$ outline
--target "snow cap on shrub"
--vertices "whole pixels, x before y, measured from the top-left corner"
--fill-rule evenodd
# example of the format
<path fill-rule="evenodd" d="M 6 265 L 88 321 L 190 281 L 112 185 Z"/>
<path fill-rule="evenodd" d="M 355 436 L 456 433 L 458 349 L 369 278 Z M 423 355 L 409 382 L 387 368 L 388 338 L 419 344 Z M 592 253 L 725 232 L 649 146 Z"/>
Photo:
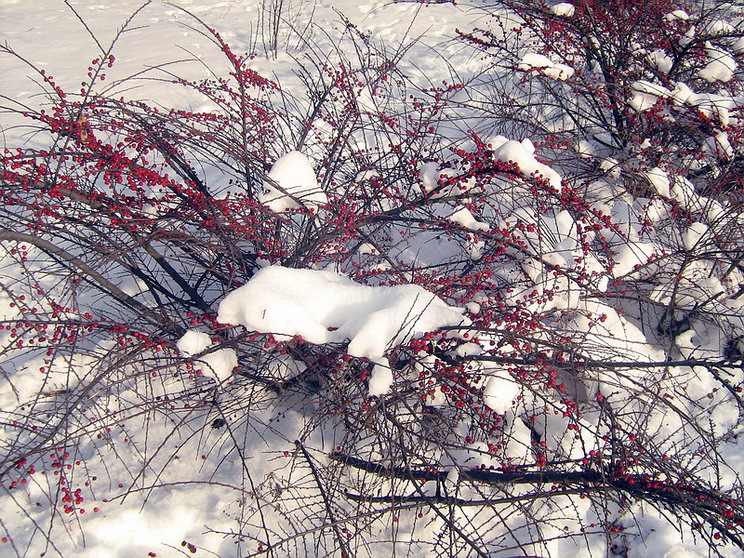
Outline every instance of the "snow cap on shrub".
<path fill-rule="evenodd" d="M 347 351 L 350 355 L 367 358 L 378 363 L 385 363 L 384 355 L 393 346 L 405 343 L 419 335 L 447 326 L 463 325 L 468 323 L 461 309 L 450 307 L 435 295 L 416 285 L 403 285 L 374 287 L 359 284 L 347 277 L 330 271 L 291 269 L 278 266 L 271 266 L 258 271 L 247 284 L 229 294 L 219 305 L 218 321 L 225 324 L 242 325 L 247 329 L 286 337 L 301 336 L 308 341 L 316 344 L 349 342 Z"/>
<path fill-rule="evenodd" d="M 262 190 L 258 196 L 259 202 L 267 206 L 273 211 L 279 213 L 289 209 L 312 208 L 328 203 L 327 197 L 318 184 L 312 164 L 309 158 L 299 151 L 291 151 L 275 161 L 268 175 L 268 180 L 264 181 Z"/>

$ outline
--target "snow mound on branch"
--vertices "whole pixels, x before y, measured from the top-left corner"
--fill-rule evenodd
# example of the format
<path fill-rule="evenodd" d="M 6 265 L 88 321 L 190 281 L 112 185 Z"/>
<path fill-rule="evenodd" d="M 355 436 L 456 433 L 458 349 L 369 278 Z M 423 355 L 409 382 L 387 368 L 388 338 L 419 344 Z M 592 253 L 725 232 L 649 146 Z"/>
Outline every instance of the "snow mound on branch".
<path fill-rule="evenodd" d="M 660 196 L 676 201 L 679 205 L 687 211 L 699 213 L 706 216 L 708 221 L 718 221 L 722 219 L 729 220 L 727 216 L 730 212 L 720 202 L 697 193 L 693 184 L 685 178 L 680 176 L 673 176 L 674 180 L 663 170 L 657 167 L 647 172 L 643 173 Z M 728 137 L 724 132 L 713 138 L 709 138 L 703 145 L 705 152 L 715 148 L 717 156 L 729 158 L 733 156 L 733 148 L 728 141 Z"/>
<path fill-rule="evenodd" d="M 567 3 L 560 3 L 553 5 L 550 9 L 553 14 L 557 16 L 570 17 L 574 15 L 575 9 L 574 5 Z"/>
<path fill-rule="evenodd" d="M 224 348 L 209 352 L 201 356 L 193 361 L 194 370 L 200 370 L 204 376 L 213 377 L 219 381 L 223 381 L 231 377 L 232 371 L 238 364 L 236 351 L 228 348 Z M 189 330 L 177 341 L 176 345 L 179 351 L 186 357 L 192 357 L 198 355 L 208 349 L 212 344 L 211 338 L 207 334 L 193 330 Z"/>
<path fill-rule="evenodd" d="M 291 151 L 275 162 L 268 175 L 268 180 L 264 181 L 262 190 L 258 196 L 258 201 L 267 206 L 273 211 L 279 213 L 289 209 L 312 208 L 328 203 L 327 197 L 318 184 L 312 164 L 309 158 L 301 152 Z"/>
<path fill-rule="evenodd" d="M 740 54 L 744 53 L 744 37 L 739 37 L 739 38 L 735 40 L 731 46 L 732 51 L 736 54 Z"/>
<path fill-rule="evenodd" d="M 676 105 L 685 105 L 696 108 L 709 118 L 715 116 L 720 119 L 723 126 L 728 126 L 730 117 L 728 112 L 744 105 L 744 98 L 719 95 L 707 93 L 694 93 L 686 83 L 676 82 L 672 91 L 664 86 L 644 80 L 632 82 L 631 87 L 632 95 L 628 102 L 629 106 L 638 112 L 642 112 L 655 106 L 659 100 L 673 100 Z M 701 76 L 709 68 L 710 76 L 714 75 L 713 71 L 718 63 L 727 68 L 725 72 L 734 71 L 735 61 L 730 69 L 720 59 L 713 61 L 701 71 Z"/>
<path fill-rule="evenodd" d="M 512 406 L 519 393 L 519 384 L 504 371 L 498 371 L 488 379 L 483 392 L 483 400 L 486 405 L 498 414 L 505 414 Z"/>
<path fill-rule="evenodd" d="M 447 219 L 469 230 L 476 231 L 486 231 L 489 229 L 489 225 L 485 222 L 479 221 L 474 217 L 472 213 L 467 207 L 459 206 L 454 212 L 447 217 Z"/>
<path fill-rule="evenodd" d="M 672 59 L 662 50 L 657 49 L 649 53 L 647 57 L 651 65 L 664 74 L 668 74 L 671 69 L 672 69 L 673 63 Z"/>
<path fill-rule="evenodd" d="M 390 387 L 385 385 L 391 376 L 385 354 L 391 347 L 407 342 L 419 335 L 447 326 L 465 325 L 470 322 L 462 315 L 463 310 L 449 306 L 435 295 L 416 285 L 405 285 L 373 287 L 359 284 L 345 276 L 329 271 L 284 268 L 279 266 L 270 266 L 257 272 L 247 284 L 229 294 L 220 304 L 217 318 L 219 322 L 232 325 L 242 325 L 248 329 L 285 338 L 297 336 L 315 344 L 348 342 L 347 354 L 370 359 L 381 366 L 374 375 L 379 378 L 380 392 L 386 392 Z"/>
<path fill-rule="evenodd" d="M 628 102 L 629 106 L 638 112 L 642 112 L 654 107 L 660 98 L 668 98 L 672 96 L 672 92 L 665 87 L 644 80 L 640 80 L 632 83 L 631 88 L 633 95 Z"/>
<path fill-rule="evenodd" d="M 735 59 L 727 52 L 706 41 L 705 48 L 708 57 L 710 61 L 703 69 L 698 72 L 698 76 L 711 83 L 718 81 L 727 82 L 731 80 L 737 67 Z"/>
<path fill-rule="evenodd" d="M 708 232 L 709 228 L 706 224 L 699 222 L 693 222 L 683 236 L 683 242 L 685 249 L 689 251 L 694 249 L 698 243 L 705 235 Z"/>
<path fill-rule="evenodd" d="M 685 21 L 689 19 L 689 16 L 684 10 L 678 9 L 672 12 L 665 15 L 664 18 L 665 21 L 672 21 L 676 20 Z"/>
<path fill-rule="evenodd" d="M 744 98 L 718 95 L 707 93 L 695 93 L 684 83 L 678 82 L 672 92 L 672 96 L 677 104 L 685 104 L 695 108 L 704 114 L 708 118 L 715 117 L 719 118 L 722 126 L 728 126 L 730 122 L 730 112 L 744 104 Z"/>
<path fill-rule="evenodd" d="M 368 385 L 368 392 L 370 396 L 378 396 L 383 395 L 389 392 L 394 380 L 392 369 L 387 359 L 383 357 L 373 368 L 370 377 Z"/>
<path fill-rule="evenodd" d="M 438 197 L 445 197 L 450 194 L 451 189 L 440 186 L 440 181 L 456 175 L 451 169 L 444 169 L 440 170 L 438 164 L 433 162 L 429 162 L 421 165 L 419 172 L 422 188 L 425 193 L 431 193 L 439 188 Z"/>
<path fill-rule="evenodd" d="M 658 194 L 664 197 L 671 197 L 670 189 L 671 183 L 667 174 L 665 171 L 658 167 L 654 167 L 653 169 L 641 174 L 647 178 Z"/>
<path fill-rule="evenodd" d="M 535 149 L 532 143 L 528 138 L 521 141 L 509 140 L 502 136 L 496 136 L 489 139 L 488 143 L 493 150 L 493 156 L 495 160 L 506 162 L 513 162 L 518 166 L 520 171 L 525 177 L 536 176 L 542 176 L 552 186 L 557 189 L 561 189 L 562 178 L 556 171 L 547 165 L 539 162 L 534 156 Z"/>
<path fill-rule="evenodd" d="M 421 181 L 421 187 L 423 192 L 432 196 L 432 198 L 441 198 L 457 196 L 464 194 L 475 186 L 475 180 L 471 177 L 465 180 L 459 178 L 456 172 L 452 169 L 439 169 L 439 165 L 434 162 L 428 162 L 422 164 L 419 169 L 419 174 Z"/>
<path fill-rule="evenodd" d="M 198 359 L 194 364 L 195 368 L 201 371 L 204 375 L 213 377 L 220 381 L 223 381 L 230 378 L 233 370 L 238 364 L 237 355 L 234 349 L 224 348 L 206 354 Z"/>
<path fill-rule="evenodd" d="M 702 30 L 703 34 L 708 35 L 724 35 L 735 34 L 736 32 L 735 28 L 728 22 L 716 19 L 714 19 L 709 21 L 703 26 Z"/>
<path fill-rule="evenodd" d="M 550 78 L 558 80 L 569 80 L 574 74 L 576 70 L 564 64 L 552 62 L 548 57 L 535 53 L 526 53 L 523 57 L 516 69 L 528 72 L 534 70 Z"/>
<path fill-rule="evenodd" d="M 188 330 L 177 342 L 177 347 L 180 352 L 186 356 L 190 357 L 202 352 L 212 343 L 211 338 L 207 334 L 193 330 Z"/>
<path fill-rule="evenodd" d="M 717 157 L 728 159 L 734 158 L 734 149 L 729 140 L 726 132 L 720 132 L 715 136 L 707 138 L 702 144 L 702 148 L 705 152 Z"/>

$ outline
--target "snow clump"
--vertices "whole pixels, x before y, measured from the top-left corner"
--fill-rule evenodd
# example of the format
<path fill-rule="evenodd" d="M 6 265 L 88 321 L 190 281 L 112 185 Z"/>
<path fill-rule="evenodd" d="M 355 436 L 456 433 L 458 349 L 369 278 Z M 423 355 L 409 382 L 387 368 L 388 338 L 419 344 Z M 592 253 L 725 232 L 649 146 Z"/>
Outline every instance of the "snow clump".
<path fill-rule="evenodd" d="M 703 69 L 698 72 L 698 76 L 711 83 L 718 81 L 726 83 L 732 79 L 737 66 L 735 59 L 727 52 L 713 45 L 709 42 L 705 43 L 705 50 L 710 61 Z"/>
<path fill-rule="evenodd" d="M 440 169 L 438 164 L 434 162 L 428 162 L 421 165 L 419 169 L 419 174 L 421 181 L 421 188 L 423 193 L 437 199 L 441 198 L 454 197 L 464 194 L 475 186 L 475 180 L 471 177 L 465 181 L 459 177 L 453 169 Z"/>
<path fill-rule="evenodd" d="M 528 53 L 523 56 L 517 68 L 517 69 L 527 72 L 535 70 L 547 77 L 561 81 L 570 79 L 575 73 L 574 69 L 567 65 L 553 62 L 546 56 L 535 53 Z"/>
<path fill-rule="evenodd" d="M 656 105 L 660 97 L 667 98 L 672 96 L 672 92 L 665 87 L 644 80 L 640 80 L 632 83 L 631 88 L 633 95 L 628 102 L 629 106 L 637 112 L 642 112 L 650 109 Z"/>
<path fill-rule="evenodd" d="M 493 158 L 498 161 L 515 163 L 518 167 L 523 176 L 527 177 L 540 175 L 553 187 L 560 190 L 562 181 L 561 176 L 553 169 L 547 165 L 539 162 L 534 156 L 535 150 L 534 144 L 527 138 L 521 141 L 510 140 L 500 135 L 491 138 L 487 141 L 492 150 L 493 148 Z"/>
<path fill-rule="evenodd" d="M 570 17 L 574 15 L 575 9 L 574 5 L 567 3 L 559 3 L 554 5 L 550 8 L 552 13 L 557 16 Z"/>
<path fill-rule="evenodd" d="M 702 149 L 707 153 L 713 156 L 728 159 L 732 159 L 734 155 L 734 149 L 729 140 L 727 132 L 720 132 L 715 136 L 709 137 L 702 143 Z"/>
<path fill-rule="evenodd" d="M 215 378 L 219 381 L 223 381 L 231 377 L 232 371 L 238 364 L 236 351 L 228 348 L 224 348 L 213 351 L 207 353 L 194 360 L 193 365 L 195 370 L 200 370 L 204 376 Z M 186 357 L 193 357 L 202 353 L 212 345 L 211 339 L 207 334 L 193 330 L 189 330 L 177 341 L 176 345 L 179 351 Z"/>
<path fill-rule="evenodd" d="M 457 224 L 469 230 L 476 231 L 486 231 L 490 228 L 487 223 L 477 220 L 470 210 L 466 207 L 460 205 L 454 212 L 447 217 L 448 220 Z"/>
<path fill-rule="evenodd" d="M 498 371 L 488 379 L 483 392 L 483 400 L 486 405 L 495 412 L 502 415 L 506 413 L 512 406 L 519 393 L 519 384 L 504 371 Z"/>
<path fill-rule="evenodd" d="M 677 9 L 672 12 L 665 15 L 664 18 L 665 21 L 674 21 L 676 20 L 685 21 L 689 19 L 689 15 L 685 11 L 681 9 Z"/>
<path fill-rule="evenodd" d="M 202 352 L 212 343 L 211 338 L 207 334 L 193 330 L 188 330 L 177 342 L 177 347 L 180 352 L 186 356 L 190 357 Z"/>
<path fill-rule="evenodd" d="M 259 202 L 269 207 L 272 211 L 279 213 L 291 209 L 309 208 L 314 209 L 329 202 L 327 197 L 318 184 L 312 164 L 309 158 L 299 151 L 291 151 L 275 161 L 263 184 L 263 188 L 258 197 Z"/>
<path fill-rule="evenodd" d="M 416 285 L 404 285 L 372 287 L 357 283 L 348 277 L 327 270 L 289 269 L 277 265 L 260 269 L 247 284 L 232 292 L 219 304 L 218 322 L 231 325 L 241 325 L 249 330 L 272 334 L 278 339 L 290 339 L 297 335 L 309 342 L 317 344 L 348 342 L 347 353 L 376 363 L 370 382 L 370 395 L 386 394 L 392 384 L 392 372 L 385 355 L 390 348 L 407 342 L 420 335 L 447 326 L 469 325 L 469 321 L 463 314 L 463 309 L 451 307 L 435 295 Z"/>
<path fill-rule="evenodd" d="M 667 74 L 669 73 L 673 66 L 673 60 L 662 50 L 657 49 L 647 54 L 647 58 L 652 66 L 653 66 L 662 73 Z"/>

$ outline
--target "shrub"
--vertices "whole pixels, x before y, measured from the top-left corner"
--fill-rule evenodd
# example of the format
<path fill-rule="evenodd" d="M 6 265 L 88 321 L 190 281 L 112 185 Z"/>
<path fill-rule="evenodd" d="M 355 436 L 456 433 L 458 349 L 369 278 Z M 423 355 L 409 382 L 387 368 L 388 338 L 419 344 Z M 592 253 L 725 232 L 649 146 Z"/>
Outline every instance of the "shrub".
<path fill-rule="evenodd" d="M 672 2 L 575 2 L 572 7 L 508 1 L 487 9 L 494 27 L 463 34 L 463 39 L 492 56 L 493 66 L 475 80 L 415 90 L 396 66 L 403 53 L 377 45 L 349 25 L 331 53 L 307 49 L 296 75 L 305 87 L 296 95 L 252 69 L 252 56 L 235 52 L 213 28 L 194 20 L 230 65 L 229 75 L 176 84 L 202 95 L 207 111 L 170 110 L 98 92 L 114 59 L 113 46 L 92 61 L 80 92 L 64 92 L 46 72 L 36 71 L 49 103 L 41 110 L 20 109 L 34 137 L 27 145 L 4 151 L 1 174 L 2 308 L 2 487 L 5 499 L 35 527 L 22 533 L 3 527 L 14 550 L 69 552 L 99 506 L 134 499 L 151 510 L 185 499 L 221 501 L 229 527 L 208 526 L 208 531 L 230 541 L 183 539 L 183 549 L 244 554 L 374 556 L 404 545 L 413 555 L 562 555 L 582 549 L 629 556 L 668 519 L 719 554 L 742 546 L 742 496 L 733 453 L 742 409 L 741 218 L 738 19 L 721 7 L 675 12 Z"/>

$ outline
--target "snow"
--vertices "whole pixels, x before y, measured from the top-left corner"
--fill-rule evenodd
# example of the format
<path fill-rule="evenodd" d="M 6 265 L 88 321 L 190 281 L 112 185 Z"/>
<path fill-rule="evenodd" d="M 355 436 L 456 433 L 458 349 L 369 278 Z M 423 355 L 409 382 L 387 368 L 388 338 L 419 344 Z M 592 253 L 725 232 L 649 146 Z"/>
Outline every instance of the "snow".
<path fill-rule="evenodd" d="M 470 179 L 465 181 L 457 180 L 458 174 L 452 169 L 440 169 L 438 164 L 433 162 L 427 162 L 420 165 L 419 170 L 419 175 L 423 192 L 431 195 L 435 198 L 444 198 L 464 195 L 473 185 L 474 180 Z M 449 185 L 448 180 L 453 182 Z"/>
<path fill-rule="evenodd" d="M 689 15 L 685 11 L 681 9 L 677 9 L 670 13 L 665 15 L 664 18 L 667 21 L 674 21 L 676 20 L 685 21 L 689 19 Z"/>
<path fill-rule="evenodd" d="M 679 46 L 685 47 L 689 45 L 695 38 L 696 30 L 695 26 L 691 26 L 684 35 L 681 36 L 679 40 Z"/>
<path fill-rule="evenodd" d="M 296 377 L 303 373 L 307 368 L 303 362 L 296 360 L 287 354 L 283 355 L 273 355 L 266 364 L 266 371 L 268 376 L 280 381 L 286 381 Z"/>
<path fill-rule="evenodd" d="M 562 179 L 558 172 L 553 169 L 549 166 L 538 161 L 534 156 L 535 150 L 534 146 L 528 138 L 522 141 L 510 140 L 502 136 L 496 136 L 488 139 L 488 144 L 493 150 L 493 158 L 498 161 L 515 163 L 518 167 L 521 173 L 526 177 L 541 177 L 545 180 L 552 186 L 557 189 L 561 188 Z"/>
<path fill-rule="evenodd" d="M 744 53 L 744 36 L 736 39 L 731 46 L 732 51 L 736 54 L 740 54 Z"/>
<path fill-rule="evenodd" d="M 230 378 L 234 369 L 238 364 L 238 360 L 236 350 L 229 348 L 222 348 L 206 354 L 194 361 L 194 368 L 201 371 L 204 375 L 215 378 L 219 381 L 224 381 Z"/>
<path fill-rule="evenodd" d="M 652 65 L 654 67 L 659 71 L 667 75 L 671 69 L 673 65 L 672 59 L 662 50 L 657 49 L 649 53 L 647 57 Z"/>
<path fill-rule="evenodd" d="M 574 14 L 575 8 L 573 4 L 567 3 L 558 3 L 551 6 L 551 12 L 555 15 L 561 17 L 572 17 Z"/>
<path fill-rule="evenodd" d="M 477 261 L 483 257 L 483 251 L 486 245 L 485 240 L 478 236 L 472 233 L 468 233 L 466 237 L 465 249 L 469 259 L 473 261 Z"/>
<path fill-rule="evenodd" d="M 706 35 L 716 36 L 717 35 L 724 35 L 733 34 L 736 32 L 734 27 L 729 23 L 725 21 L 718 19 L 712 19 L 705 23 L 707 24 L 702 28 L 702 32 Z"/>
<path fill-rule="evenodd" d="M 230 378 L 234 369 L 238 363 L 237 354 L 233 348 L 223 348 L 201 355 L 213 342 L 207 334 L 193 330 L 188 330 L 177 342 L 177 348 L 185 357 L 201 356 L 193 361 L 194 369 L 199 371 L 206 376 L 222 381 Z"/>
<path fill-rule="evenodd" d="M 691 250 L 696 247 L 701 238 L 708 232 L 708 226 L 704 223 L 697 222 L 689 224 L 690 226 L 685 233 L 684 240 L 685 250 Z"/>
<path fill-rule="evenodd" d="M 660 98 L 667 98 L 672 97 L 672 92 L 668 89 L 664 87 L 645 80 L 640 80 L 633 83 L 631 87 L 633 94 L 628 103 L 632 108 L 638 112 L 642 112 L 654 107 Z"/>
<path fill-rule="evenodd" d="M 655 254 L 655 246 L 651 243 L 637 242 L 624 242 L 620 241 L 614 251 L 614 260 L 613 275 L 616 277 L 622 277 L 636 269 L 637 267 L 646 265 Z"/>
<path fill-rule="evenodd" d="M 537 53 L 527 53 L 522 58 L 517 67 L 518 70 L 527 72 L 534 71 L 547 77 L 561 81 L 570 79 L 574 75 L 575 70 L 569 66 L 561 63 L 555 63 L 545 56 Z"/>
<path fill-rule="evenodd" d="M 439 183 L 449 177 L 455 176 L 454 170 L 448 169 L 440 170 L 438 164 L 434 162 L 427 162 L 420 166 L 419 172 L 422 188 L 424 192 L 429 193 L 434 192 L 438 187 L 442 190 L 434 195 L 438 197 L 446 197 L 450 192 Z"/>
<path fill-rule="evenodd" d="M 41 363 L 33 361 L 19 370 L 14 374 L 12 382 L 3 382 L 0 386 L 0 406 L 5 409 L 13 408 L 18 405 L 32 401 L 43 389 L 46 382 L 45 375 L 39 373 L 38 369 Z"/>
<path fill-rule="evenodd" d="M 622 523 L 628 535 L 639 539 L 639 543 L 630 547 L 627 554 L 629 558 L 646 558 L 652 556 L 656 556 L 660 558 L 704 558 L 710 554 L 710 549 L 706 542 L 689 536 L 683 539 L 680 534 L 678 527 L 668 522 L 659 511 L 647 505 L 633 504 L 623 518 Z M 724 552 L 723 555 L 736 556 Z"/>
<path fill-rule="evenodd" d="M 177 342 L 177 347 L 181 353 L 188 357 L 193 356 L 205 350 L 212 342 L 211 338 L 205 333 L 193 330 L 188 330 Z"/>
<path fill-rule="evenodd" d="M 471 231 L 486 231 L 489 229 L 489 225 L 485 222 L 479 221 L 475 218 L 470 210 L 466 207 L 460 206 L 451 214 L 446 218 L 449 220 Z"/>
<path fill-rule="evenodd" d="M 644 175 L 650 182 L 659 195 L 665 197 L 670 197 L 670 181 L 667 173 L 657 166 L 652 169 L 644 173 Z"/>
<path fill-rule="evenodd" d="M 306 155 L 297 151 L 291 151 L 280 158 L 273 164 L 263 185 L 263 189 L 258 196 L 259 202 L 267 206 L 273 211 L 278 213 L 291 209 L 298 209 L 302 207 L 314 209 L 329 202 L 326 195 L 319 187 L 311 161 Z"/>
<path fill-rule="evenodd" d="M 744 104 L 744 98 L 739 96 L 735 97 L 709 93 L 694 93 L 686 83 L 677 82 L 670 94 L 677 104 L 694 107 L 708 117 L 717 117 L 723 126 L 729 125 L 730 121 L 730 112 Z"/>
<path fill-rule="evenodd" d="M 709 42 L 705 42 L 705 47 L 706 53 L 710 61 L 706 66 L 698 72 L 698 76 L 711 83 L 718 81 L 726 83 L 731 80 L 737 67 L 736 60 L 726 51 L 719 47 L 713 45 Z"/>
<path fill-rule="evenodd" d="M 497 413 L 504 414 L 511 408 L 520 390 L 519 384 L 505 373 L 501 372 L 494 372 L 489 378 L 483 391 L 483 400 L 486 405 Z"/>
<path fill-rule="evenodd" d="M 733 158 L 734 154 L 734 149 L 729 140 L 726 132 L 719 132 L 716 136 L 710 137 L 705 140 L 702 146 L 704 151 L 714 156 L 729 159 Z"/>
<path fill-rule="evenodd" d="M 404 285 L 373 287 L 359 284 L 347 277 L 331 271 L 287 268 L 271 266 L 258 271 L 247 284 L 232 292 L 220 303 L 217 318 L 219 322 L 232 325 L 241 325 L 249 330 L 273 334 L 276 338 L 288 340 L 298 336 L 314 344 L 348 343 L 346 350 L 349 355 L 366 358 L 380 365 L 374 386 L 377 394 L 386 393 L 390 386 L 390 367 L 383 358 L 392 346 L 404 344 L 423 334 L 447 326 L 467 325 L 468 321 L 463 315 L 463 310 L 448 306 L 439 298 L 416 285 Z"/>
<path fill-rule="evenodd" d="M 368 387 L 368 392 L 369 396 L 382 396 L 390 392 L 394 379 L 391 367 L 389 362 L 385 357 L 380 357 L 373 367 L 369 380 Z"/>

